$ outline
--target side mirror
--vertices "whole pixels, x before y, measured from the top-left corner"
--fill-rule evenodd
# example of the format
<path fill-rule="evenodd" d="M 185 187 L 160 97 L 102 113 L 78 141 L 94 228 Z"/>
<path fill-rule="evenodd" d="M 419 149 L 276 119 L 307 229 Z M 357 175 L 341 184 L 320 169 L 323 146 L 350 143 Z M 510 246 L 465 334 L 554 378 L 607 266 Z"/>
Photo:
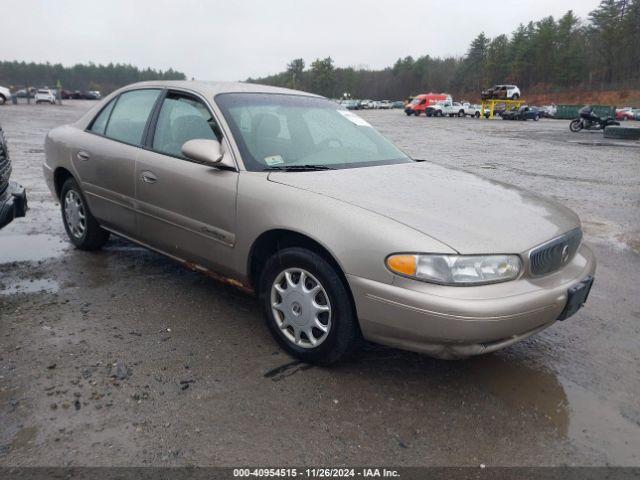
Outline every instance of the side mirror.
<path fill-rule="evenodd" d="M 235 165 L 229 160 L 225 158 L 223 146 L 217 140 L 205 139 L 193 139 L 184 143 L 181 148 L 183 155 L 194 162 L 215 167 L 229 167 L 235 169 Z"/>

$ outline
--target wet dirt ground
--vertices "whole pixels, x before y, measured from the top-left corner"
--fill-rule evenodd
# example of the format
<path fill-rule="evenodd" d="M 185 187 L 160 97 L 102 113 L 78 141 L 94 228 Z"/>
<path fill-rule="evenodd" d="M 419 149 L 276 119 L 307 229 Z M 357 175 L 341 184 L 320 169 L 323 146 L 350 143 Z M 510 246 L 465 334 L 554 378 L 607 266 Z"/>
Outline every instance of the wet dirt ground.
<path fill-rule="evenodd" d="M 131 243 L 113 238 L 100 253 L 75 251 L 66 240 L 58 208 L 42 179 L 43 139 L 48 129 L 79 117 L 92 103 L 72 100 L 63 106 L 0 106 L 0 119 L 10 145 L 15 179 L 27 187 L 31 211 L 0 232 L 0 466 L 51 465 L 380 465 L 640 465 L 640 145 L 605 141 L 599 133 L 570 134 L 567 121 L 514 122 L 440 118 L 406 117 L 400 110 L 362 112 L 363 116 L 412 155 L 523 186 L 565 202 L 583 218 L 586 240 L 598 257 L 598 272 L 588 305 L 575 316 L 522 343 L 490 355 L 452 363 L 370 344 L 353 361 L 329 370 L 296 363 L 279 349 L 266 330 L 256 300 Z"/>

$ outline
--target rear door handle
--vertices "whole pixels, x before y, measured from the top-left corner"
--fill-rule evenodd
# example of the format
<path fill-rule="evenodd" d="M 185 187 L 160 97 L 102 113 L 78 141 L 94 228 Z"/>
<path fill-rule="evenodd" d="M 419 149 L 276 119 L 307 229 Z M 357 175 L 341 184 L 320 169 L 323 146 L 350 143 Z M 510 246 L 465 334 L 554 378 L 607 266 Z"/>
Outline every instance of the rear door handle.
<path fill-rule="evenodd" d="M 78 160 L 85 161 L 89 160 L 90 159 L 90 155 L 88 152 L 84 151 L 79 151 L 78 153 L 77 151 L 77 156 Z"/>
<path fill-rule="evenodd" d="M 149 171 L 143 171 L 140 178 L 143 182 L 152 184 L 157 182 L 157 178 L 155 174 L 153 172 Z"/>

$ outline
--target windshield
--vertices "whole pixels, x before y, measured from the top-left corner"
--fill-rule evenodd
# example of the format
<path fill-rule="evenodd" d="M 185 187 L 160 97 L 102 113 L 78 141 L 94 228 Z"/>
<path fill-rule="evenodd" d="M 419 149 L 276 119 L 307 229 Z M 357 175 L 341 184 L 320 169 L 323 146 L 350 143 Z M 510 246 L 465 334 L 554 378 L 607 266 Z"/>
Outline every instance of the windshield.
<path fill-rule="evenodd" d="M 247 169 L 251 171 L 318 166 L 330 168 L 348 168 L 399 163 L 407 163 L 412 161 L 359 116 L 326 99 L 299 95 L 253 93 L 228 93 L 217 95 L 215 99 L 231 129 Z"/>

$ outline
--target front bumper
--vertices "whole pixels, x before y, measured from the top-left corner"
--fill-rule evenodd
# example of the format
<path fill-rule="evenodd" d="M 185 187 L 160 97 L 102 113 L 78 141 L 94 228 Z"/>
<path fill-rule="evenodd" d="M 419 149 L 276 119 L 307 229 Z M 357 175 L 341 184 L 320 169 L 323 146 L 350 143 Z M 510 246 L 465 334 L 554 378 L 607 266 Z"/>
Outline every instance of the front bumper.
<path fill-rule="evenodd" d="M 27 198 L 25 188 L 15 182 L 10 181 L 7 189 L 0 200 L 0 228 L 2 228 L 14 220 L 14 218 L 24 217 L 28 208 L 27 203 Z"/>
<path fill-rule="evenodd" d="M 567 303 L 567 291 L 569 287 L 595 272 L 596 262 L 592 251 L 583 244 L 572 260 L 561 270 L 540 278 L 522 278 L 515 281 L 474 287 L 452 287 L 435 285 L 397 277 L 391 285 L 351 275 L 347 275 L 355 300 L 362 333 L 366 339 L 379 343 L 428 354 L 440 358 L 461 358 L 497 350 L 517 342 L 542 330 L 556 321 Z"/>

